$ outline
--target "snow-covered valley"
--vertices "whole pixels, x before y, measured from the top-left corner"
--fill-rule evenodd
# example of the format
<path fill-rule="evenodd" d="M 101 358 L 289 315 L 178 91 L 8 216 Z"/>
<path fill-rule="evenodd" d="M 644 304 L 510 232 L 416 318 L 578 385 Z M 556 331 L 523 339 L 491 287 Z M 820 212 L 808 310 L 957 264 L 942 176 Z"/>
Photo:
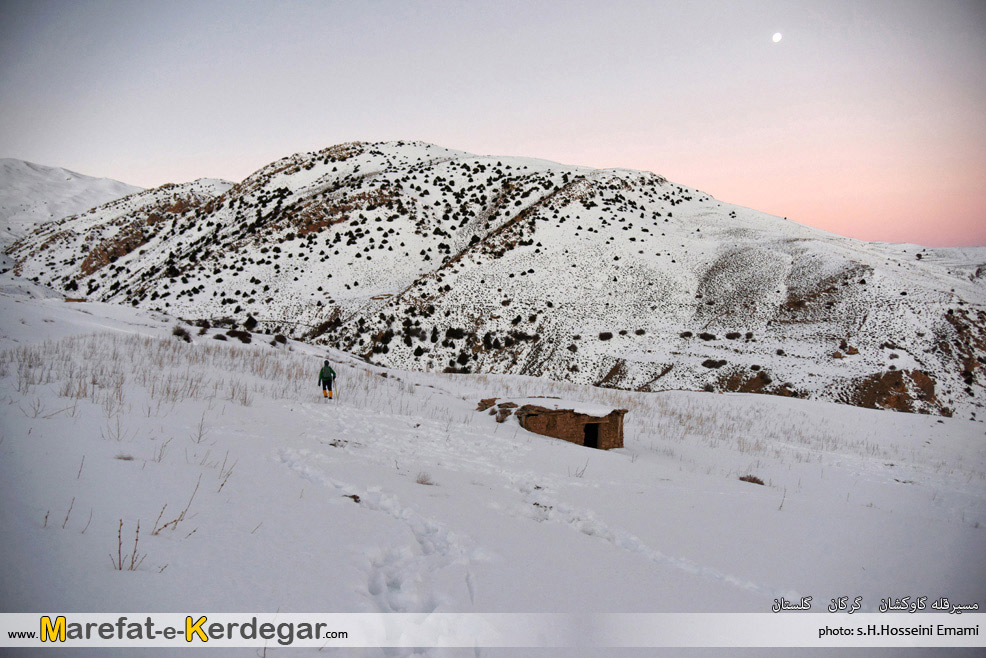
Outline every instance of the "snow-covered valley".
<path fill-rule="evenodd" d="M 294 612 L 768 612 L 774 598 L 863 596 L 864 611 L 875 612 L 882 597 L 912 595 L 986 602 L 986 429 L 981 421 L 871 410 L 784 397 L 685 392 L 635 393 L 520 376 L 422 373 L 382 368 L 336 351 L 254 333 L 248 346 L 219 330 L 188 327 L 191 344 L 172 334 L 179 322 L 163 314 L 100 303 L 71 304 L 10 285 L 0 297 L 0 465 L 2 582 L 5 611 L 246 610 Z M 625 449 L 600 451 L 529 433 L 510 418 L 502 424 L 475 409 L 480 398 L 543 395 L 627 409 Z M 317 368 L 327 356 L 339 374 L 336 400 L 324 401 L 316 385 Z M 500 650 L 418 650 L 425 655 L 500 655 Z M 413 655 L 410 649 L 366 649 L 344 655 Z M 762 479 L 763 486 L 739 480 L 748 474 Z M 572 655 L 544 650 L 531 655 Z M 258 655 L 252 648 L 230 654 Z"/>

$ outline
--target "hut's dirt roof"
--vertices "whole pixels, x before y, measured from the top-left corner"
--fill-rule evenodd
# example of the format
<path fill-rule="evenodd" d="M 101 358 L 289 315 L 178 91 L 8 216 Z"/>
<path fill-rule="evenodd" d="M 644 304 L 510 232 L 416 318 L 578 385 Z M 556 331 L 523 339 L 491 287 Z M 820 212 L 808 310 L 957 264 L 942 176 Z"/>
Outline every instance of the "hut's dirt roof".
<path fill-rule="evenodd" d="M 530 397 L 526 398 L 498 398 L 496 404 L 500 406 L 507 402 L 514 403 L 517 407 L 532 406 L 541 407 L 551 410 L 571 410 L 577 413 L 597 417 L 605 417 L 617 409 L 616 407 L 567 399 L 544 397 Z"/>

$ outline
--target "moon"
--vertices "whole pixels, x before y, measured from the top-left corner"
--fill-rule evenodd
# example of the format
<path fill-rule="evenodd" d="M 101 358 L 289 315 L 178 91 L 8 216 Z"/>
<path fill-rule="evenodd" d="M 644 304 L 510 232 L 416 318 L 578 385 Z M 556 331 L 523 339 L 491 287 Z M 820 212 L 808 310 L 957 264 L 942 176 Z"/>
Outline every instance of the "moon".
<path fill-rule="evenodd" d="M 779 32 L 773 34 L 772 39 L 773 43 L 777 43 L 780 42 L 782 38 L 782 34 Z"/>

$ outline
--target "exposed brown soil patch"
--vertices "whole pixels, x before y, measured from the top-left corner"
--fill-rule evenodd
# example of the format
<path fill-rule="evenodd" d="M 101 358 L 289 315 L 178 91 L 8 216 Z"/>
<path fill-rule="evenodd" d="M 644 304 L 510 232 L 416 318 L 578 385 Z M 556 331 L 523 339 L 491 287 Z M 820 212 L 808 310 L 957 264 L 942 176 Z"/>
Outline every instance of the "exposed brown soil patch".
<path fill-rule="evenodd" d="M 732 373 L 727 377 L 719 382 L 719 389 L 728 392 L 755 393 L 768 393 L 768 387 L 772 382 L 771 378 L 763 371 L 752 374 L 745 371 L 738 371 Z"/>
<path fill-rule="evenodd" d="M 977 357 L 977 352 L 986 352 L 986 312 L 979 310 L 972 317 L 966 309 L 958 309 L 945 315 L 945 318 L 957 333 L 958 339 L 953 344 L 963 368 L 963 372 L 967 381 L 974 376 L 975 370 L 986 371 L 986 366 Z"/>
<path fill-rule="evenodd" d="M 296 213 L 290 218 L 290 222 L 297 228 L 299 235 L 320 231 L 326 227 L 346 221 L 354 211 L 372 211 L 398 200 L 400 196 L 392 189 L 376 189 L 351 195 L 342 200 L 332 203 L 321 201 L 309 204 Z"/>
<path fill-rule="evenodd" d="M 626 374 L 625 369 L 626 362 L 622 359 L 618 359 L 616 362 L 603 378 L 598 381 L 594 385 L 598 387 L 616 387 Z"/>
<path fill-rule="evenodd" d="M 116 237 L 103 241 L 91 250 L 80 266 L 82 276 L 88 276 L 110 263 L 128 254 L 146 243 L 147 239 L 140 227 L 141 221 L 135 221 L 120 231 Z"/>
<path fill-rule="evenodd" d="M 936 395 L 934 380 L 927 373 L 917 370 L 905 371 L 896 370 L 877 373 L 854 381 L 854 388 L 848 393 L 843 395 L 840 401 L 857 406 L 874 409 L 890 409 L 905 412 L 928 412 L 929 408 L 935 408 L 945 415 L 949 415 L 948 410 L 941 407 Z"/>
<path fill-rule="evenodd" d="M 778 385 L 773 385 L 773 379 L 764 371 L 751 372 L 744 370 L 735 370 L 720 378 L 717 383 L 716 390 L 723 392 L 733 392 L 763 394 L 785 397 L 803 397 L 803 395 L 786 383 Z"/>

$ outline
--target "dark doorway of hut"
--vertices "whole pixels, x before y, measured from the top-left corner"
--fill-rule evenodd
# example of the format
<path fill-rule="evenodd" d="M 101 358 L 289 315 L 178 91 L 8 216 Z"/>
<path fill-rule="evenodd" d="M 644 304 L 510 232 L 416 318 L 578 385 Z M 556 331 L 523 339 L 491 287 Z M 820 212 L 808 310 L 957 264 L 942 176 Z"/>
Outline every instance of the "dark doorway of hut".
<path fill-rule="evenodd" d="M 599 447 L 599 423 L 586 423 L 584 426 L 584 441 L 583 445 L 586 447 L 595 448 Z"/>

